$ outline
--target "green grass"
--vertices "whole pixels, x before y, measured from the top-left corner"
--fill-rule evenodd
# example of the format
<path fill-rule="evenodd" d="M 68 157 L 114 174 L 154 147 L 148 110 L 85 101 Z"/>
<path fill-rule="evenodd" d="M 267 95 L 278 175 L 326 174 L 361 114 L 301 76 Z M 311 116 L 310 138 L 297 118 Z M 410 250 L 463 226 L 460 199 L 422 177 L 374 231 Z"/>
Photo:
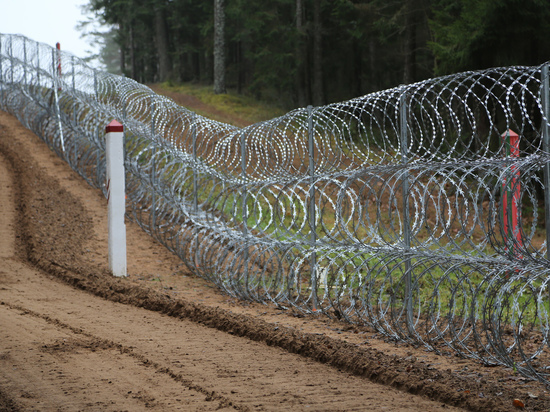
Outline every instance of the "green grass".
<path fill-rule="evenodd" d="M 328 253 L 318 256 L 319 267 L 332 266 L 327 284 L 318 283 L 318 293 L 346 305 L 349 294 L 340 294 L 346 289 L 358 293 L 369 293 L 363 297 L 375 305 L 394 305 L 399 307 L 405 304 L 405 293 L 403 280 L 404 262 L 392 254 L 386 257 L 373 252 L 358 252 L 351 251 L 342 253 Z M 423 261 L 413 257 L 410 261 L 412 268 L 414 310 L 424 314 L 441 312 L 441 323 L 448 316 L 466 317 L 470 311 L 483 303 L 485 287 L 484 274 L 466 265 L 449 266 L 440 262 Z M 293 239 L 300 231 L 307 230 L 307 226 L 301 230 L 291 226 L 293 211 L 300 210 L 299 214 L 303 219 L 307 212 L 300 196 L 276 200 L 271 193 L 253 191 L 247 195 L 248 216 L 247 227 L 257 232 L 275 236 L 280 240 Z M 285 114 L 282 109 L 233 93 L 214 95 L 211 87 L 193 84 L 176 85 L 164 83 L 160 86 L 168 92 L 186 94 L 194 97 L 208 107 L 204 110 L 215 109 L 230 118 L 255 123 Z M 201 175 L 199 181 L 198 201 L 203 207 L 216 210 L 226 218 L 226 222 L 237 229 L 242 223 L 242 194 L 236 187 L 228 192 L 226 188 Z M 500 313 L 492 314 L 506 324 L 512 323 L 533 324 L 540 318 L 539 310 L 550 311 L 548 302 L 537 305 L 535 291 L 516 296 L 513 292 L 502 296 Z M 182 183 L 178 195 L 189 200 L 192 193 L 192 171 L 186 171 L 182 177 Z M 328 227 L 333 227 L 336 223 L 330 216 L 333 212 L 332 207 L 324 202 L 323 216 Z M 354 227 L 352 221 L 344 223 L 361 238 L 366 235 L 364 227 Z M 300 265 L 300 279 L 309 281 L 308 264 Z M 300 294 L 306 296 L 311 285 L 306 283 L 296 285 L 300 290 Z M 386 222 L 391 218 L 383 214 L 376 217 Z M 282 223 L 289 231 L 281 230 L 274 223 Z M 323 230 L 318 224 L 317 229 L 318 237 L 323 237 Z M 212 114 L 194 110 L 207 117 L 216 118 Z M 249 282 L 247 278 L 238 278 L 237 283 Z M 257 195 L 262 200 L 255 204 L 252 199 Z M 538 280 L 532 284 L 535 290 L 542 281 Z M 376 151 L 370 151 L 369 156 L 376 157 Z M 275 212 L 275 222 L 268 218 Z M 514 292 L 522 286 L 519 280 Z M 473 291 L 479 286 L 482 290 Z M 261 214 L 261 219 L 255 220 Z"/>
<path fill-rule="evenodd" d="M 319 269 L 331 266 L 331 272 L 326 284 L 318 280 L 318 294 L 324 295 L 345 305 L 350 289 L 360 294 L 366 284 L 371 304 L 395 305 L 399 307 L 405 303 L 405 293 L 403 279 L 404 269 L 404 260 L 395 254 L 351 251 L 318 254 Z M 467 316 L 471 310 L 483 304 L 487 285 L 484 280 L 485 275 L 467 264 L 459 264 L 452 261 L 411 258 L 414 311 L 418 311 L 422 314 L 441 312 L 442 319 L 452 314 L 459 317 Z M 238 227 L 242 219 L 242 193 L 237 191 L 225 192 L 221 187 L 215 188 L 212 182 L 205 181 L 200 187 L 205 191 L 199 191 L 199 202 L 204 203 L 209 198 L 212 202 L 210 206 L 226 215 L 231 226 Z M 512 294 L 504 294 L 501 313 L 495 314 L 502 322 L 509 324 L 514 316 L 516 323 L 531 324 L 536 323 L 540 309 L 531 293 L 516 297 Z M 251 212 L 256 208 L 256 214 L 261 208 L 264 216 L 268 216 L 273 212 L 264 201 L 254 204 L 253 199 L 259 193 L 251 192 L 246 199 L 249 208 L 248 228 L 254 227 L 267 235 L 275 235 L 280 240 L 291 239 L 298 235 L 291 229 L 287 234 L 273 225 L 265 226 L 266 220 L 257 222 Z M 285 225 L 290 226 L 290 216 L 278 210 L 279 215 L 277 219 L 283 221 Z M 295 198 L 284 203 L 288 212 L 292 206 L 289 202 L 299 202 L 293 206 L 303 209 L 303 204 Z M 308 295 L 311 284 L 298 284 L 301 295 Z M 308 265 L 302 267 L 301 279 L 309 280 Z M 534 289 L 541 286 L 541 280 L 532 283 Z M 544 302 L 545 311 L 550 311 L 549 304 Z M 523 281 L 519 281 L 513 289 L 521 287 Z M 323 235 L 318 226 L 318 236 Z M 186 190 L 191 190 L 189 182 Z M 481 289 L 473 293 L 479 285 Z M 237 283 L 246 281 L 240 278 Z M 516 312 L 512 314 L 514 304 Z M 476 302 L 471 301 L 476 295 Z M 434 294 L 436 284 L 438 291 Z M 345 295 L 339 295 L 345 291 Z"/>
<path fill-rule="evenodd" d="M 203 103 L 224 114 L 221 121 L 233 118 L 251 124 L 271 119 L 285 114 L 286 110 L 269 102 L 260 101 L 248 96 L 238 94 L 230 89 L 227 94 L 214 94 L 212 86 L 189 83 L 173 84 L 175 83 L 165 82 L 160 85 L 160 92 L 163 90 L 170 93 L 177 93 L 189 95 L 195 97 Z M 203 110 L 195 110 L 200 114 L 206 117 L 213 118 L 217 117 L 215 113 L 207 112 Z M 192 107 L 188 108 L 195 111 Z"/>

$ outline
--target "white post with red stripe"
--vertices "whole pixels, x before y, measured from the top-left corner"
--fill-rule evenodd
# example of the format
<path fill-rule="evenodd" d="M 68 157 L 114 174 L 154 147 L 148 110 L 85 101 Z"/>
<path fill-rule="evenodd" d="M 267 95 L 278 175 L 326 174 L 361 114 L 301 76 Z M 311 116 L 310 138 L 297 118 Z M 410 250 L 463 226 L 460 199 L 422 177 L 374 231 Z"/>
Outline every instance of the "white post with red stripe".
<path fill-rule="evenodd" d="M 106 126 L 106 144 L 107 184 L 108 216 L 108 232 L 109 266 L 111 271 L 114 276 L 121 277 L 127 276 L 126 231 L 124 219 L 125 215 L 125 177 L 124 162 L 123 139 L 123 125 L 114 120 Z"/>

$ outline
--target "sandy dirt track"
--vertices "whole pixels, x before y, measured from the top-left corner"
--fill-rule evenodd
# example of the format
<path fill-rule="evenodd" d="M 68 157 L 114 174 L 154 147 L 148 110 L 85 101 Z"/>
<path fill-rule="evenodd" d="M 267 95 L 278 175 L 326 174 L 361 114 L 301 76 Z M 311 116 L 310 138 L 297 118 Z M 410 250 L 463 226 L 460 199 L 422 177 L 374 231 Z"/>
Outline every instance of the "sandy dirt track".
<path fill-rule="evenodd" d="M 350 410 L 427 411 L 467 409 L 474 410 L 514 410 L 513 399 L 520 398 L 528 410 L 547 410 L 550 404 L 548 394 L 542 385 L 524 380 L 504 368 L 489 368 L 454 357 L 442 357 L 417 349 L 381 340 L 371 330 L 318 318 L 305 318 L 270 307 L 233 301 L 186 271 L 180 261 L 150 239 L 134 224 L 128 223 L 129 278 L 116 280 L 107 273 L 106 201 L 98 191 L 89 187 L 38 139 L 11 116 L 0 111 L 0 410 L 80 411 L 199 410 Z"/>

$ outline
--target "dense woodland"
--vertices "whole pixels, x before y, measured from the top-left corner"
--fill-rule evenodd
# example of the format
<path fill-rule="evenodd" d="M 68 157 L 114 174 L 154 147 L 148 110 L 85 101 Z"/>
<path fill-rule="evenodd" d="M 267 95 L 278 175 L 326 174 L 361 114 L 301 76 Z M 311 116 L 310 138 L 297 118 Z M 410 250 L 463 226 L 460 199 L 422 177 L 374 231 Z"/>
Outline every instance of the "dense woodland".
<path fill-rule="evenodd" d="M 90 0 L 87 8 L 90 18 L 112 28 L 108 33 L 94 33 L 102 45 L 101 58 L 108 70 L 124 74 L 143 83 L 170 81 L 211 83 L 219 94 L 228 88 L 288 107 L 323 104 L 351 98 L 375 91 L 439 75 L 503 65 L 535 65 L 550 60 L 550 0 Z"/>

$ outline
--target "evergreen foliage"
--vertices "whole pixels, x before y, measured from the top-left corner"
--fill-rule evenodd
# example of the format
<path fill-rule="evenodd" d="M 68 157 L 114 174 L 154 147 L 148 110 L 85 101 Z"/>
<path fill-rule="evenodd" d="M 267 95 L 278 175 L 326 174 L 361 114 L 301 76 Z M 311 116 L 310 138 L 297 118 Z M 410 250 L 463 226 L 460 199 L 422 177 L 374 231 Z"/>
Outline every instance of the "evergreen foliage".
<path fill-rule="evenodd" d="M 225 84 L 236 92 L 268 100 L 286 107 L 320 104 L 347 99 L 371 92 L 447 73 L 505 65 L 535 65 L 548 60 L 550 53 L 550 3 L 546 0 L 225 0 L 223 4 L 225 16 Z M 110 34 L 102 34 L 108 67 L 113 70 L 112 40 L 117 42 L 119 50 L 118 71 L 143 83 L 151 83 L 164 81 L 214 84 L 214 0 L 89 0 L 88 10 L 101 22 L 112 27 Z"/>

